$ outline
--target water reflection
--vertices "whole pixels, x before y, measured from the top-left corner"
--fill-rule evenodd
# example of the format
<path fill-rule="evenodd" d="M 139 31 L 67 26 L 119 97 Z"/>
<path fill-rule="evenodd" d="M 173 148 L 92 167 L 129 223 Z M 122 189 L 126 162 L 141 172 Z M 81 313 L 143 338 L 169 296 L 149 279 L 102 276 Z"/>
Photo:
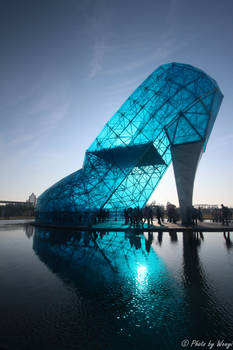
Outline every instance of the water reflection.
<path fill-rule="evenodd" d="M 163 232 L 161 231 L 158 232 L 157 241 L 160 246 L 162 245 L 163 236 Z"/>
<path fill-rule="evenodd" d="M 216 299 L 215 291 L 212 286 L 208 281 L 206 274 L 199 257 L 199 252 L 204 240 L 204 236 L 202 232 L 187 232 L 189 231 L 183 233 L 183 276 L 186 302 L 190 313 L 190 328 L 195 330 L 195 335 L 200 337 L 200 339 L 208 341 L 210 339 L 219 339 L 219 335 L 221 331 L 222 336 L 229 340 L 229 335 L 232 335 L 231 324 L 233 320 L 229 318 L 226 312 L 223 318 L 221 317 L 222 311 L 221 307 Z"/>
<path fill-rule="evenodd" d="M 170 231 L 169 234 L 171 242 L 172 243 L 177 243 L 178 241 L 177 232 L 173 231 Z"/>
<path fill-rule="evenodd" d="M 229 250 L 233 248 L 233 241 L 232 243 L 230 232 L 223 232 L 223 236 L 225 240 L 227 250 Z"/>
<path fill-rule="evenodd" d="M 215 339 L 222 337 L 228 338 L 232 333 L 231 326 L 232 320 L 216 299 L 215 291 L 209 282 L 199 255 L 202 245 L 206 243 L 203 232 L 183 232 L 183 240 L 178 240 L 177 232 L 162 233 L 164 232 L 138 234 L 127 232 L 89 232 L 49 230 L 37 228 L 33 238 L 33 249 L 43 263 L 65 283 L 68 287 L 74 290 L 79 301 L 79 305 L 85 305 L 86 312 L 84 321 L 91 334 L 97 334 L 95 348 L 101 348 L 104 340 L 111 349 L 126 348 L 140 349 L 146 346 L 161 349 L 180 349 L 180 341 L 185 338 L 189 339 L 198 337 L 202 340 Z M 183 258 L 182 269 L 180 278 L 174 277 L 172 270 L 159 255 L 159 251 L 165 243 L 167 248 L 168 237 L 171 249 L 176 250 L 183 242 Z M 229 235 L 224 233 L 224 239 L 229 250 L 233 246 Z"/>
<path fill-rule="evenodd" d="M 147 240 L 146 238 L 145 241 L 145 248 L 148 254 L 150 252 L 151 246 L 153 242 L 154 238 L 154 236 L 152 232 L 148 232 Z"/>
<path fill-rule="evenodd" d="M 72 287 L 82 299 L 92 301 L 92 324 L 87 321 L 89 327 L 98 326 L 95 316 L 101 307 L 101 324 L 108 329 L 109 339 L 117 340 L 115 348 L 119 348 L 119 340 L 127 341 L 127 348 L 141 349 L 145 345 L 152 345 L 162 349 L 170 349 L 175 343 L 179 344 L 186 329 L 185 321 L 186 315 L 183 300 L 183 292 L 174 279 L 163 261 L 152 248 L 154 238 L 152 233 L 148 233 L 148 240 L 141 234 L 114 232 L 68 232 L 64 233 L 60 231 L 36 229 L 33 242 L 33 249 L 39 257 L 46 265 L 52 271 L 68 285 Z"/>
<path fill-rule="evenodd" d="M 30 224 L 26 224 L 24 227 L 25 231 L 25 234 L 28 239 L 29 239 L 33 236 L 35 229 L 35 228 L 34 226 Z"/>
<path fill-rule="evenodd" d="M 153 241 L 153 233 L 148 233 L 148 240 L 146 240 L 142 234 L 136 234 L 128 232 L 124 233 L 120 232 L 78 232 L 71 231 L 66 233 L 53 230 L 36 229 L 33 244 L 33 248 L 42 260 L 47 262 L 48 258 L 52 255 L 56 255 L 67 261 L 70 260 L 73 266 L 77 265 L 80 271 L 81 266 L 85 265 L 85 270 L 97 270 L 96 273 L 107 279 L 112 278 L 110 271 L 127 276 L 129 275 L 135 279 L 141 278 L 149 268 L 157 272 L 164 270 L 165 266 L 162 260 L 154 252 L 151 252 L 151 245 Z"/>

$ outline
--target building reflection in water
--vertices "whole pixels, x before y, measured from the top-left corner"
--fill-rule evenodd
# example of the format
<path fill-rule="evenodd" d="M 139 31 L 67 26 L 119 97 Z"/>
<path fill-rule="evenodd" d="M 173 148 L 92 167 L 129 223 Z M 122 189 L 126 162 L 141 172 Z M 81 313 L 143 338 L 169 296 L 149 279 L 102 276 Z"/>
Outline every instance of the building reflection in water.
<path fill-rule="evenodd" d="M 69 260 L 74 265 L 78 265 L 79 271 L 84 264 L 86 270 L 96 269 L 98 274 L 101 274 L 103 278 L 116 278 L 108 275 L 109 270 L 126 275 L 137 275 L 139 270 L 141 272 L 144 270 L 137 267 L 149 265 L 151 270 L 159 272 L 165 268 L 162 260 L 153 252 L 151 254 L 151 245 L 153 241 L 153 233 L 148 233 L 148 239 L 147 241 L 141 233 L 137 234 L 126 232 L 90 232 L 78 232 L 71 231 L 66 233 L 53 230 L 45 230 L 37 228 L 34 240 L 33 249 L 45 263 L 49 257 L 55 255 L 59 256 L 67 261 Z"/>
<path fill-rule="evenodd" d="M 183 232 L 183 261 L 181 279 L 174 278 L 173 274 L 156 252 L 156 246 L 163 244 L 163 232 L 155 233 L 148 232 L 144 235 L 127 232 L 80 232 L 43 229 L 36 228 L 33 240 L 33 248 L 35 252 L 51 271 L 75 291 L 80 303 L 88 303 L 91 308 L 86 314 L 87 327 L 95 329 L 101 342 L 102 336 L 110 345 L 118 338 L 127 339 L 127 346 L 136 349 L 151 345 L 163 349 L 177 348 L 173 344 L 180 344 L 181 339 L 188 339 L 198 337 L 203 340 L 217 338 L 231 334 L 229 327 L 230 322 L 222 316 L 221 308 L 217 303 L 213 289 L 209 283 L 199 257 L 199 251 L 204 241 L 204 236 L 202 232 Z M 169 236 L 173 249 L 177 249 L 178 238 L 176 232 L 170 232 Z M 230 235 L 224 235 L 227 245 L 231 244 Z M 103 329 L 107 329 L 107 334 L 103 333 Z"/>
<path fill-rule="evenodd" d="M 126 337 L 133 348 L 141 348 L 147 344 L 166 349 L 171 347 L 174 342 L 180 342 L 186 332 L 185 313 L 183 302 L 183 291 L 178 285 L 162 260 L 152 248 L 154 233 L 148 233 L 147 241 L 143 234 L 136 234 L 128 232 L 67 232 L 39 229 L 37 228 L 34 236 L 33 249 L 46 266 L 68 285 L 72 287 L 83 300 L 94 300 L 95 307 L 92 303 L 92 316 L 99 311 L 104 320 L 101 324 L 108 328 L 109 337 L 114 340 L 114 336 Z M 89 323 L 89 328 L 94 326 Z"/>
<path fill-rule="evenodd" d="M 35 229 L 35 228 L 34 226 L 30 224 L 26 224 L 24 227 L 25 231 L 25 234 L 28 239 L 29 239 L 33 236 Z"/>

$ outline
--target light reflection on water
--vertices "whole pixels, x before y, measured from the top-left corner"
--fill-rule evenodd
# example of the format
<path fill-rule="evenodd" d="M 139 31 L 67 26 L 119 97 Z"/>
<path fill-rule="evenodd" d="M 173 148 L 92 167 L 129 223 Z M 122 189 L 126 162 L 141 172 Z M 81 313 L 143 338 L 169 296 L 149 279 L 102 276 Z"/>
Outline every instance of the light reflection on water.
<path fill-rule="evenodd" d="M 231 301 L 233 293 L 232 273 L 233 261 L 231 235 L 219 233 L 150 233 L 138 234 L 118 232 L 80 232 L 45 229 L 27 226 L 0 227 L 0 276 L 2 283 L 0 305 L 1 309 L 0 324 L 0 347 L 23 349 L 38 349 L 42 347 L 56 349 L 141 349 L 145 347 L 161 349 L 180 349 L 180 343 L 182 339 L 212 340 L 222 338 L 228 341 L 232 340 L 233 309 Z"/>
<path fill-rule="evenodd" d="M 140 264 L 137 264 L 136 275 L 136 284 L 137 288 L 144 290 L 147 288 L 148 282 L 148 278 L 147 267 Z"/>

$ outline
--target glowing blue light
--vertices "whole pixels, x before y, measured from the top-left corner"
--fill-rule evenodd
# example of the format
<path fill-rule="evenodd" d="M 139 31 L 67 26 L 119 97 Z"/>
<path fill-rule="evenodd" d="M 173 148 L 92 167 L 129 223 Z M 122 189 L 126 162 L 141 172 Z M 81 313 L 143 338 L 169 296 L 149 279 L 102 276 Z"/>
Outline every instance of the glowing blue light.
<path fill-rule="evenodd" d="M 136 284 L 137 288 L 142 289 L 146 289 L 148 282 L 148 271 L 146 266 L 144 265 L 139 264 L 137 267 L 136 274 L 137 272 L 136 279 Z"/>
<path fill-rule="evenodd" d="M 202 142 L 206 145 L 219 109 L 223 96 L 216 82 L 202 71 L 192 66 L 179 63 L 169 63 L 158 68 L 135 90 L 107 123 L 86 152 L 82 168 L 64 178 L 48 189 L 38 198 L 36 209 L 36 220 L 40 222 L 59 225 L 67 224 L 82 225 L 91 223 L 97 209 L 105 209 L 122 214 L 125 208 L 132 207 L 144 207 L 172 160 L 171 147 L 177 145 L 198 142 Z"/>
<path fill-rule="evenodd" d="M 142 265 L 140 265 L 137 267 L 137 271 L 138 279 L 140 280 L 144 280 L 146 276 L 147 272 L 147 267 Z"/>

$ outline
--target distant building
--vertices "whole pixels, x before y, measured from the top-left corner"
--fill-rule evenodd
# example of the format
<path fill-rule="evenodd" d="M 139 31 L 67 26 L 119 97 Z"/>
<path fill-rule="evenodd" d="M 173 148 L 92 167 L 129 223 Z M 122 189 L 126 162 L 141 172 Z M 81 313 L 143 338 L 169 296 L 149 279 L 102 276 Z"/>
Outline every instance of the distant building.
<path fill-rule="evenodd" d="M 36 195 L 33 193 L 29 196 L 29 200 L 28 198 L 27 203 L 31 203 L 35 208 L 37 197 L 36 199 Z"/>
<path fill-rule="evenodd" d="M 218 208 L 218 204 L 195 204 L 194 206 L 195 208 L 199 208 L 200 207 L 202 209 L 216 209 Z"/>

